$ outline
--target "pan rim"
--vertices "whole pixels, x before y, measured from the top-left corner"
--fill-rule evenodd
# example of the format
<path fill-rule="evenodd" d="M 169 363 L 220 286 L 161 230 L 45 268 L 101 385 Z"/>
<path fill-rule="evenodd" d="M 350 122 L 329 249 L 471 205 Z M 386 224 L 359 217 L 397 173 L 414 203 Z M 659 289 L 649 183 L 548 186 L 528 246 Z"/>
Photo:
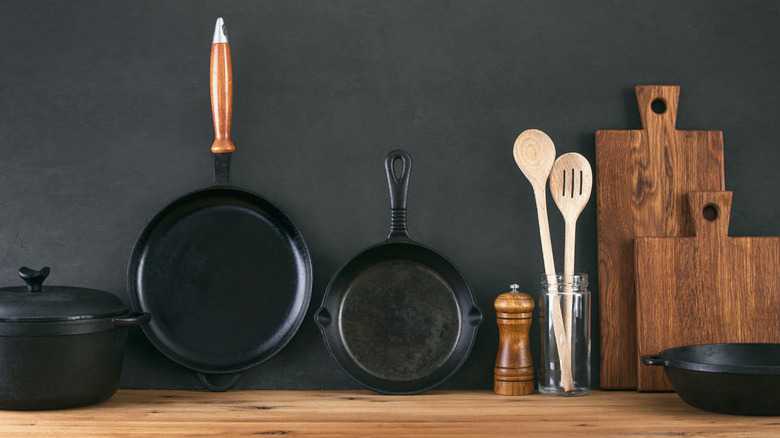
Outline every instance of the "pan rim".
<path fill-rule="evenodd" d="M 145 250 L 140 250 L 148 245 L 149 241 L 163 224 L 181 207 L 193 202 L 215 197 L 236 199 L 253 206 L 259 206 L 267 212 L 266 217 L 271 217 L 282 226 L 278 234 L 285 236 L 296 259 L 296 266 L 303 280 L 295 289 L 297 311 L 291 312 L 294 316 L 279 337 L 279 342 L 259 354 L 255 351 L 243 355 L 231 365 L 213 365 L 178 353 L 180 349 L 172 348 L 163 336 L 159 336 L 154 324 L 154 313 L 150 323 L 140 327 L 145 336 L 156 349 L 170 360 L 188 369 L 205 374 L 227 374 L 238 373 L 254 367 L 272 358 L 291 342 L 299 330 L 305 318 L 311 299 L 313 282 L 311 253 L 299 229 L 282 209 L 267 199 L 253 192 L 227 185 L 216 185 L 209 187 L 195 190 L 178 197 L 156 213 L 139 234 L 132 249 L 127 271 L 127 285 L 132 308 L 136 310 L 143 308 L 142 292 L 137 286 L 140 272 L 143 268 Z M 216 357 L 217 353 L 211 353 L 206 350 L 206 356 L 212 355 Z M 235 204 L 221 204 L 216 207 Z"/>
<path fill-rule="evenodd" d="M 675 357 L 675 355 L 679 354 L 684 350 L 693 350 L 693 351 L 716 347 L 737 349 L 753 347 L 772 346 L 780 352 L 780 343 L 715 343 L 709 344 L 690 345 L 666 349 L 658 355 L 667 362 L 666 366 L 692 371 L 711 373 L 738 374 L 761 375 L 769 376 L 776 375 L 780 376 L 780 365 L 736 365 L 697 361 Z"/>

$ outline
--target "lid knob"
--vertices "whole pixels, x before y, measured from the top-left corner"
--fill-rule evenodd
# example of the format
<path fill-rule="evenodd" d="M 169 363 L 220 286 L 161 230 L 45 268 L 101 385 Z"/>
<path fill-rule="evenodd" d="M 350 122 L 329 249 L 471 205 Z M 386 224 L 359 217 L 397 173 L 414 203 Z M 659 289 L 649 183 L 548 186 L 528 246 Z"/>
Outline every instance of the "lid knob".
<path fill-rule="evenodd" d="M 28 292 L 41 292 L 43 283 L 50 273 L 50 267 L 45 267 L 38 271 L 25 267 L 21 267 L 19 270 L 19 275 L 26 283 Z"/>

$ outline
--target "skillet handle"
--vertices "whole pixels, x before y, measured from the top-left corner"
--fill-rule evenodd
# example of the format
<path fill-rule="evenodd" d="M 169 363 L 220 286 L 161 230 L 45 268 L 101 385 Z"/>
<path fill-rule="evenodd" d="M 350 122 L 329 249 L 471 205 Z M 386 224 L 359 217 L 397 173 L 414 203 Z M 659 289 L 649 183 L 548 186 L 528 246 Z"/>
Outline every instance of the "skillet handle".
<path fill-rule="evenodd" d="M 387 239 L 394 238 L 410 238 L 407 231 L 406 210 L 406 205 L 409 182 L 412 164 L 411 156 L 404 150 L 397 149 L 390 152 L 385 159 L 385 166 L 390 194 L 391 206 L 391 228 Z M 395 164 L 396 160 L 401 160 L 402 164 L 399 174 L 395 171 Z"/>
<path fill-rule="evenodd" d="M 668 365 L 668 361 L 664 359 L 657 355 L 645 355 L 641 357 L 642 364 L 650 366 L 664 366 Z"/>
<path fill-rule="evenodd" d="M 215 140 L 210 150 L 215 154 L 229 154 L 233 152 L 235 147 L 230 137 L 232 114 L 233 93 L 231 53 L 226 30 L 223 21 L 221 17 L 217 21 L 211 51 L 211 59 L 210 66 L 211 76 L 210 85 L 212 110 L 215 133 Z"/>
<path fill-rule="evenodd" d="M 240 377 L 240 373 L 226 374 L 208 374 L 196 373 L 202 385 L 213 392 L 224 392 L 232 388 L 238 381 Z M 216 382 L 217 378 L 220 382 Z M 224 378 L 218 378 L 219 377 L 226 377 Z"/>

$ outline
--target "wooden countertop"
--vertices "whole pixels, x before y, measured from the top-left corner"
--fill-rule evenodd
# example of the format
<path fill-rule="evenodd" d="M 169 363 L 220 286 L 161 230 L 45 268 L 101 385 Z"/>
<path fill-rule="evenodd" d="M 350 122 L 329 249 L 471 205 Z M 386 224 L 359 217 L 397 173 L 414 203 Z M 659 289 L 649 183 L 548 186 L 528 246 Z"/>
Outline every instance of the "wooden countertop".
<path fill-rule="evenodd" d="M 673 393 L 651 393 L 594 391 L 584 397 L 562 398 L 538 394 L 514 397 L 497 396 L 490 391 L 430 391 L 416 396 L 387 396 L 364 391 L 230 391 L 223 393 L 183 391 L 121 390 L 108 401 L 91 407 L 53 411 L 0 411 L 0 436 L 54 436 L 67 435 L 80 437 L 105 436 L 230 436 L 253 435 L 320 436 L 346 437 L 353 436 L 397 437 L 402 436 L 536 436 L 549 434 L 557 436 L 585 435 L 604 436 L 667 436 L 780 437 L 780 417 L 751 417 L 716 414 L 689 407 Z"/>

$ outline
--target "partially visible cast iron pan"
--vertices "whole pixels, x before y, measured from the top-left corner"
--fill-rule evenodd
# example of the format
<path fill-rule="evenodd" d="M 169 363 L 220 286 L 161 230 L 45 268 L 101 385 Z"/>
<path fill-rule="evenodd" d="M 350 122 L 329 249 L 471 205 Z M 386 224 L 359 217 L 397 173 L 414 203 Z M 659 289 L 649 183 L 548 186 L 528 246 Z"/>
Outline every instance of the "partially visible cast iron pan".
<path fill-rule="evenodd" d="M 452 263 L 434 251 L 410 239 L 406 227 L 406 199 L 412 161 L 408 152 L 396 150 L 389 153 L 385 161 L 391 201 L 391 230 L 387 240 L 356 255 L 332 278 L 315 318 L 331 354 L 344 370 L 360 384 L 372 390 L 387 394 L 413 394 L 425 391 L 441 383 L 454 374 L 468 357 L 482 317 L 467 281 Z M 400 174 L 395 171 L 396 159 L 402 162 Z"/>
<path fill-rule="evenodd" d="M 312 275 L 310 254 L 301 234 L 293 223 L 277 206 L 256 194 L 229 187 L 229 162 L 234 146 L 230 138 L 232 103 L 232 67 L 224 24 L 218 19 L 211 59 L 211 92 L 216 138 L 211 150 L 215 155 L 215 183 L 213 187 L 187 194 L 170 204 L 155 216 L 138 238 L 128 266 L 128 286 L 134 308 L 153 314 L 153 322 L 141 328 L 154 346 L 170 359 L 197 372 L 202 384 L 212 391 L 225 391 L 236 383 L 241 372 L 270 358 L 291 340 L 302 322 L 311 296 Z"/>
<path fill-rule="evenodd" d="M 683 401 L 694 407 L 709 411 L 729 414 L 759 416 L 780 416 L 780 343 L 722 343 L 685 346 L 667 349 L 654 356 L 644 355 L 641 360 L 646 365 L 663 367 L 674 389 Z"/>

